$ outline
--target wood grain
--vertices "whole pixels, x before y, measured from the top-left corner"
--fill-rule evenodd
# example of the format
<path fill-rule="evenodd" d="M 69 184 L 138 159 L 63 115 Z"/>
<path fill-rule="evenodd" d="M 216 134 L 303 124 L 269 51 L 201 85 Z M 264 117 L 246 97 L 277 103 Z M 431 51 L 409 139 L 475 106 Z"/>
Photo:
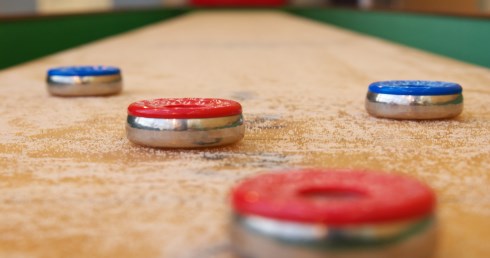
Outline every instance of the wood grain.
<path fill-rule="evenodd" d="M 267 170 L 294 167 L 360 168 L 412 175 L 430 184 L 438 192 L 441 235 L 437 258 L 489 258 L 490 221 L 490 70 L 478 67 L 277 12 L 246 12 L 199 12 L 64 52 L 0 72 L 1 127 L 0 134 L 0 257 L 167 257 L 176 258 L 231 257 L 227 235 L 228 211 L 227 195 L 231 186 L 241 179 Z M 130 144 L 125 137 L 124 127 L 127 104 L 137 100 L 158 97 L 217 97 L 235 99 L 243 104 L 248 130 L 243 141 L 233 146 L 203 150 L 164 150 L 144 148 Z M 460 82 L 464 87 L 465 109 L 461 116 L 453 120 L 416 122 L 374 119 L 365 112 L 363 102 L 369 82 L 386 79 L 428 79 Z M 49 67 L 76 64 L 104 64 L 121 66 L 125 79 L 124 93 L 114 97 L 60 98 L 48 96 L 44 83 L 45 72 Z"/>

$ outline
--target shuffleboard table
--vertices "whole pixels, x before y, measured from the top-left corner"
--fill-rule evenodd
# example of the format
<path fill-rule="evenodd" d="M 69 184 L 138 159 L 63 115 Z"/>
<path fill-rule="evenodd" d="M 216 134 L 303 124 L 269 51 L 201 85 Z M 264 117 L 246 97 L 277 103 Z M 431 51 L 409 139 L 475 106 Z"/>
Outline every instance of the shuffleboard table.
<path fill-rule="evenodd" d="M 436 258 L 490 258 L 490 74 L 490 70 L 280 12 L 270 11 L 198 11 L 170 20 L 75 48 L 4 70 L 0 72 L 0 100 L 2 124 L 0 128 L 0 257 L 158 257 L 181 258 L 232 257 L 227 230 L 230 210 L 228 196 L 231 187 L 242 179 L 269 170 L 304 167 L 354 168 L 410 175 L 432 186 L 438 194 L 438 213 L 440 237 Z M 246 137 L 238 144 L 218 148 L 181 150 L 153 149 L 131 144 L 126 138 L 124 128 L 128 105 L 133 101 L 161 97 L 216 97 L 236 100 L 242 103 L 246 124 Z M 402 121 L 372 118 L 364 110 L 364 98 L 370 82 L 391 79 L 417 79 L 454 81 L 463 85 L 465 101 L 464 113 L 455 119 L 432 121 Z M 125 89 L 117 96 L 68 98 L 49 96 L 45 83 L 46 70 L 51 67 L 80 64 L 102 64 L 122 67 Z"/>

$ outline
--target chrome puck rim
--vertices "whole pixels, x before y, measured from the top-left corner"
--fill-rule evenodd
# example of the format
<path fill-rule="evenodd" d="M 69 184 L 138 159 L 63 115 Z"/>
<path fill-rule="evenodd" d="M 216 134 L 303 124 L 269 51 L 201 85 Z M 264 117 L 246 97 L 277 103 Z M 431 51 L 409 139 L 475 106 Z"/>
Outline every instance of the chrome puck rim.
<path fill-rule="evenodd" d="M 141 117 L 128 115 L 126 125 L 127 136 L 130 141 L 139 145 L 160 148 L 193 148 L 214 147 L 232 144 L 241 140 L 244 136 L 245 129 L 242 114 L 232 116 L 208 118 L 174 119 Z"/>
<path fill-rule="evenodd" d="M 122 74 L 112 74 L 110 75 L 84 76 L 74 76 L 52 75 L 48 75 L 47 78 L 48 91 L 53 95 L 58 96 L 96 96 L 111 95 L 119 93 L 122 89 Z"/>
<path fill-rule="evenodd" d="M 361 247 L 378 247 L 393 244 L 402 241 L 435 225 L 435 218 L 433 214 L 418 219 L 371 224 L 351 225 L 338 226 L 318 223 L 305 223 L 279 220 L 253 215 L 243 215 L 232 213 L 233 223 L 241 226 L 256 233 L 273 238 L 285 243 L 298 244 L 333 250 L 337 249 Z"/>
<path fill-rule="evenodd" d="M 344 226 L 329 226 L 324 224 L 302 223 L 283 221 L 251 215 L 244 215 L 232 213 L 231 237 L 233 248 L 240 256 L 254 258 L 278 257 L 345 258 L 371 257 L 386 258 L 398 257 L 429 258 L 433 253 L 436 241 L 437 230 L 435 217 L 431 214 L 417 220 L 379 224 L 372 224 Z"/>
<path fill-rule="evenodd" d="M 370 115 L 381 118 L 416 120 L 446 119 L 455 117 L 461 114 L 463 110 L 463 97 L 462 93 L 445 95 L 407 95 L 385 94 L 368 91 L 366 98 L 365 105 L 367 111 Z"/>

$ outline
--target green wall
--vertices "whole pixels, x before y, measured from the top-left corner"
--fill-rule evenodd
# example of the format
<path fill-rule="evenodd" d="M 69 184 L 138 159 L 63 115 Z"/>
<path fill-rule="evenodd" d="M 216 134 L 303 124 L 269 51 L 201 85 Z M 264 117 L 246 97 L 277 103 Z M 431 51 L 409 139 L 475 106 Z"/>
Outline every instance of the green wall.
<path fill-rule="evenodd" d="M 360 32 L 410 46 L 483 66 L 490 67 L 490 19 L 463 17 L 455 17 L 404 13 L 394 12 L 362 11 L 343 9 L 317 9 L 288 10 L 290 13 Z"/>
<path fill-rule="evenodd" d="M 301 9 L 289 8 L 284 10 L 290 13 L 371 35 L 475 64 L 490 67 L 490 19 L 485 19 L 441 16 L 388 12 L 368 11 L 360 11 L 344 9 L 327 9 L 321 8 Z M 183 14 L 193 10 L 190 9 L 160 9 L 156 10 L 134 11 L 66 16 L 35 18 L 19 20 L 0 20 L 0 69 L 14 65 L 99 39 Z"/>
<path fill-rule="evenodd" d="M 92 41 L 140 27 L 155 22 L 174 17 L 187 12 L 183 10 L 175 10 L 161 9 L 159 10 L 133 11 L 82 15 L 42 17 L 36 18 L 13 20 L 0 20 L 0 69 L 14 65 L 37 58 Z"/>

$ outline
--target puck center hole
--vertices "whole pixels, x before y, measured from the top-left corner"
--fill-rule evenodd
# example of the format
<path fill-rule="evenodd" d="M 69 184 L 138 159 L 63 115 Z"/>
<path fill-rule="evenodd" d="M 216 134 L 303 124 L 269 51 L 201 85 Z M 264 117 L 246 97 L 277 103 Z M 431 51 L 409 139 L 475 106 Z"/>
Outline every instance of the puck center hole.
<path fill-rule="evenodd" d="M 335 187 L 310 187 L 312 188 L 307 188 L 299 190 L 299 196 L 314 200 L 356 200 L 361 199 L 367 196 L 367 194 L 360 190 L 347 188 Z"/>

